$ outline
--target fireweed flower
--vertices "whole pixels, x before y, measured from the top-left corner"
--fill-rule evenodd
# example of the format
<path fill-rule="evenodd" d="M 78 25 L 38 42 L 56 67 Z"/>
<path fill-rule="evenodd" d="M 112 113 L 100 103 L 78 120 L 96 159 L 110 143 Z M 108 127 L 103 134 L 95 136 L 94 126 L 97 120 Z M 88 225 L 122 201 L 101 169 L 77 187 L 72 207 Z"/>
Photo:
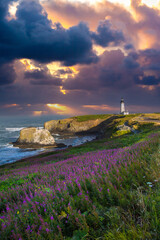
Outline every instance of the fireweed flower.
<path fill-rule="evenodd" d="M 15 177 L 18 175 L 24 177 L 34 173 L 40 174 L 39 178 L 31 179 L 37 183 L 35 184 L 30 181 L 23 185 L 13 188 L 6 194 L 0 192 L 0 197 L 9 201 L 12 195 L 16 195 L 17 202 L 21 202 L 22 206 L 15 203 L 9 203 L 9 205 L 5 204 L 6 211 L 1 213 L 5 214 L 6 223 L 10 222 L 10 216 L 14 223 L 14 228 L 19 230 L 18 236 L 12 237 L 15 239 L 19 239 L 23 235 L 20 228 L 18 228 L 19 221 L 23 220 L 23 209 L 26 214 L 25 218 L 28 224 L 21 222 L 23 229 L 30 230 L 29 224 L 31 217 L 33 221 L 31 228 L 33 234 L 37 233 L 37 227 L 46 233 L 54 233 L 53 224 L 54 226 L 54 219 L 58 230 L 63 232 L 63 223 L 69 218 L 71 222 L 76 210 L 76 216 L 81 224 L 81 217 L 86 218 L 77 210 L 81 209 L 81 203 L 79 203 L 83 195 L 84 207 L 92 207 L 96 210 L 96 203 L 93 199 L 101 198 L 103 202 L 103 195 L 106 200 L 106 195 L 110 196 L 110 192 L 114 191 L 114 188 L 118 189 L 121 184 L 121 172 L 120 168 L 123 167 L 126 172 L 132 163 L 139 163 L 139 161 L 143 155 L 144 151 L 148 149 L 149 143 L 139 143 L 131 147 L 127 147 L 124 149 L 118 149 L 106 150 L 95 152 L 86 153 L 80 156 L 75 156 L 60 162 L 52 163 L 46 165 L 40 164 L 38 159 L 36 163 L 29 167 L 25 167 L 25 169 L 20 169 L 7 175 Z M 8 223 L 7 227 L 2 229 L 2 234 L 9 230 L 9 225 Z M 110 172 L 112 176 L 119 184 L 114 183 L 110 176 Z M 152 183 L 144 181 L 147 186 L 152 187 Z M 21 213 L 17 218 L 13 218 L 16 213 Z M 56 224 L 61 220 L 61 228 Z M 77 200 L 77 206 L 74 205 L 75 197 Z M 58 179 L 60 175 L 66 177 L 62 179 Z M 35 195 L 35 188 L 39 189 Z M 45 210 L 47 211 L 49 216 L 46 216 Z M 36 227 L 35 224 L 40 224 L 41 226 Z M 45 191 L 45 189 L 50 189 L 50 192 Z M 0 176 L 0 182 L 3 177 L 5 176 Z M 104 194 L 98 192 L 98 190 L 102 191 Z M 23 198 L 21 192 L 23 191 L 24 195 Z M 0 225 L 3 223 L 0 219 Z M 32 214 L 27 214 L 28 211 Z M 149 140 L 151 145 L 152 141 Z"/>

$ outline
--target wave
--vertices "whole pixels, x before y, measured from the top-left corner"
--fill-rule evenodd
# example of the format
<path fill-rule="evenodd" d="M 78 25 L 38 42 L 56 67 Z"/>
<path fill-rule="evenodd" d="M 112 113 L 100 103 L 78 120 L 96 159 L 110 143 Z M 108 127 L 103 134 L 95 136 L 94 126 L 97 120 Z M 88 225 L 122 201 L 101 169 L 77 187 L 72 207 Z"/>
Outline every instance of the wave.
<path fill-rule="evenodd" d="M 20 131 L 26 127 L 19 127 L 17 128 L 5 128 L 6 131 L 12 132 L 16 132 Z M 37 127 L 37 129 L 43 129 L 43 127 Z"/>
<path fill-rule="evenodd" d="M 21 131 L 24 127 L 19 127 L 21 128 L 5 128 L 6 131 L 13 132 Z"/>
<path fill-rule="evenodd" d="M 1 151 L 3 149 L 14 148 L 13 145 L 14 144 L 10 144 L 8 143 L 6 144 L 1 144 L 0 147 Z"/>
<path fill-rule="evenodd" d="M 54 134 L 52 135 L 59 136 L 60 136 L 60 134 Z"/>

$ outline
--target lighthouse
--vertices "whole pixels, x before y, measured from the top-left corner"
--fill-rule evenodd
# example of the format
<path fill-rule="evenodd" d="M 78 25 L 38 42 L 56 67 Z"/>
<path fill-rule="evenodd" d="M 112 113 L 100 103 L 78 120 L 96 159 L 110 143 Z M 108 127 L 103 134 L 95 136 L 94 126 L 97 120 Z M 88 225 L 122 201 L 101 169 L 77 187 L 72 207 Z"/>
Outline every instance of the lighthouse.
<path fill-rule="evenodd" d="M 120 114 L 127 115 L 129 115 L 129 113 L 127 110 L 126 112 L 124 100 L 125 99 L 121 98 L 120 107 Z"/>

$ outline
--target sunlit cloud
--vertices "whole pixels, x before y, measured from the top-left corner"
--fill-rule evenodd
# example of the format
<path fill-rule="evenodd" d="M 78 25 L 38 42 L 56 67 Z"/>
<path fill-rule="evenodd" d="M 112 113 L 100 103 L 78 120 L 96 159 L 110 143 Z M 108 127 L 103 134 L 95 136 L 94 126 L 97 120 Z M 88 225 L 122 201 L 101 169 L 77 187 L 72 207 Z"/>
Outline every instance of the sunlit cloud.
<path fill-rule="evenodd" d="M 96 110 L 104 110 L 111 111 L 115 111 L 119 110 L 119 108 L 108 106 L 110 105 L 83 105 L 83 108 L 86 108 Z"/>
<path fill-rule="evenodd" d="M 34 65 L 32 61 L 33 60 L 27 59 L 21 59 L 20 62 L 25 66 L 26 70 L 26 71 L 33 70 L 37 69 L 40 70 L 40 68 Z"/>
<path fill-rule="evenodd" d="M 148 34 L 147 33 L 143 31 L 139 31 L 137 35 L 138 35 L 139 39 L 138 49 L 143 50 L 147 49 L 148 48 L 152 48 L 156 42 L 156 37 L 155 39 L 154 35 Z"/>
<path fill-rule="evenodd" d="M 156 86 L 151 86 L 144 85 L 140 86 L 140 87 L 149 91 L 154 91 L 156 88 Z"/>
<path fill-rule="evenodd" d="M 140 3 L 145 4 L 150 7 L 155 7 L 159 5 L 159 0 L 142 0 L 142 2 Z M 121 4 L 127 7 L 130 6 L 130 2 L 132 1 L 129 0 L 107 0 L 110 2 L 118 4 Z M 97 1 L 95 0 L 90 1 L 95 3 Z"/>
<path fill-rule="evenodd" d="M 60 86 L 60 92 L 64 94 L 65 96 L 67 93 L 67 92 L 64 88 L 63 90 L 63 86 Z"/>
<path fill-rule="evenodd" d="M 33 111 L 33 114 L 31 115 L 35 116 L 39 116 L 44 115 L 48 113 L 47 111 Z"/>
<path fill-rule="evenodd" d="M 61 115 L 69 115 L 74 114 L 75 110 L 70 107 L 64 105 L 58 104 L 47 104 L 47 107 L 55 113 Z"/>
<path fill-rule="evenodd" d="M 78 2 L 91 4 L 95 4 L 99 2 L 104 2 L 104 0 L 67 0 L 70 2 L 74 2 L 72 3 Z M 159 0 L 142 0 L 142 3 L 147 5 L 148 6 L 152 7 L 155 6 L 155 7 L 159 5 Z M 107 1 L 113 3 L 117 4 L 121 4 L 127 7 L 130 6 L 130 2 L 132 1 L 128 0 L 109 0 Z"/>
<path fill-rule="evenodd" d="M 7 18 L 9 20 L 16 19 L 16 14 L 19 3 L 20 2 L 12 2 L 9 6 Z"/>
<path fill-rule="evenodd" d="M 17 104 L 6 104 L 1 107 L 3 108 L 12 108 L 19 107 L 21 105 Z"/>
<path fill-rule="evenodd" d="M 60 62 L 53 62 L 49 64 L 47 64 L 47 68 L 49 69 L 50 73 L 54 75 L 57 71 L 58 70 L 59 70 L 61 66 Z"/>

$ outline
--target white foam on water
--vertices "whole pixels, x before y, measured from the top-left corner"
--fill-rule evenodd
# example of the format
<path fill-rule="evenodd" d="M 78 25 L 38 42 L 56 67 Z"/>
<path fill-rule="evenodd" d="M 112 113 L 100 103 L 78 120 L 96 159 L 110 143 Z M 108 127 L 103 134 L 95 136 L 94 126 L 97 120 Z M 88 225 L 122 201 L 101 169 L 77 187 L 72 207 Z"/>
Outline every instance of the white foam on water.
<path fill-rule="evenodd" d="M 18 128 L 5 128 L 6 131 L 11 132 L 16 132 L 20 131 L 26 127 L 20 127 Z M 37 129 L 43 129 L 43 127 L 37 127 Z"/>
<path fill-rule="evenodd" d="M 3 147 L 7 148 L 10 148 L 14 146 L 10 143 L 3 143 L 5 144 L 0 144 L 1 149 L 2 147 L 5 148 Z"/>
<path fill-rule="evenodd" d="M 5 145 L 6 148 L 13 148 L 13 145 L 8 143 L 8 144 Z"/>
<path fill-rule="evenodd" d="M 6 131 L 13 132 L 21 131 L 24 127 L 19 127 L 21 128 L 5 128 Z"/>

